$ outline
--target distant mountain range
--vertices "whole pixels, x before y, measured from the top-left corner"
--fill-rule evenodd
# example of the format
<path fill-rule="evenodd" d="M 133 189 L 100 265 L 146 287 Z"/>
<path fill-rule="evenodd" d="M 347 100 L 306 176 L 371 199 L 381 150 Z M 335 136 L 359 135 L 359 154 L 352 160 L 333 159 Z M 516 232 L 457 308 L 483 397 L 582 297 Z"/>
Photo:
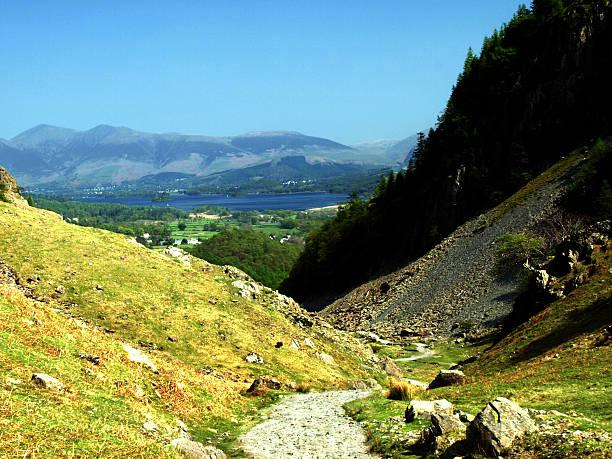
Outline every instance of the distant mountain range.
<path fill-rule="evenodd" d="M 270 174 L 278 178 L 306 178 L 308 169 L 318 170 L 319 175 L 328 176 L 334 172 L 363 170 L 365 166 L 401 166 L 407 161 L 416 142 L 416 136 L 401 139 L 385 139 L 349 146 L 324 138 L 308 136 L 297 132 L 279 131 L 253 132 L 234 136 L 218 137 L 169 133 L 145 133 L 126 128 L 102 125 L 83 131 L 42 124 L 28 130 L 9 140 L 0 139 L 0 163 L 24 186 L 51 182 L 76 186 L 110 184 L 117 184 L 157 175 L 172 173 L 206 176 L 257 166 L 261 166 L 242 175 Z M 278 160 L 285 157 L 304 157 L 291 165 Z M 298 171 L 297 175 L 283 175 L 283 171 Z"/>

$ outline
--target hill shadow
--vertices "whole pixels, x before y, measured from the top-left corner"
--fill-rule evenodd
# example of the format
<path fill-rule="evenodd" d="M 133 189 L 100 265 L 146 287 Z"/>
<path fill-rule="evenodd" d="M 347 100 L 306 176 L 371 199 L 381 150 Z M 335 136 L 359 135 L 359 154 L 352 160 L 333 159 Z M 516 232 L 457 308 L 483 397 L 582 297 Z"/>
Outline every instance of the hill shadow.
<path fill-rule="evenodd" d="M 606 325 L 612 323 L 612 298 L 603 298 L 594 302 L 587 307 L 574 310 L 567 313 L 559 326 L 553 330 L 539 338 L 534 340 L 517 353 L 517 354 L 512 360 L 517 363 L 536 357 L 584 333 L 590 333 Z"/>

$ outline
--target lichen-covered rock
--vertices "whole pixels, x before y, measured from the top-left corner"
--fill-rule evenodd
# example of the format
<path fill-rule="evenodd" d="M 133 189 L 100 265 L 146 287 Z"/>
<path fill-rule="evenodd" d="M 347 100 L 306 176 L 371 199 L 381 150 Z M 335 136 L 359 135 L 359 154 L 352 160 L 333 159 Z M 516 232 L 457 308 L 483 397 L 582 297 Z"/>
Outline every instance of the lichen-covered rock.
<path fill-rule="evenodd" d="M 490 456 L 498 456 L 513 443 L 515 439 L 527 433 L 537 430 L 536 426 L 530 417 L 528 412 L 506 398 L 499 397 L 487 404 L 487 405 L 467 427 L 466 438 L 472 448 L 476 451 L 481 451 Z"/>

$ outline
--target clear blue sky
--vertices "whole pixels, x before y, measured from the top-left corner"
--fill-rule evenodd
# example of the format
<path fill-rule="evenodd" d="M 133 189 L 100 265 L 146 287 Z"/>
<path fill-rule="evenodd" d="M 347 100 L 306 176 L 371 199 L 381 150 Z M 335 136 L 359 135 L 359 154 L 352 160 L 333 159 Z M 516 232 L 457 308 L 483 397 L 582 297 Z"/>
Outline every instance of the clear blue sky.
<path fill-rule="evenodd" d="M 256 130 L 293 130 L 350 144 L 380 138 L 402 138 L 434 124 L 462 67 L 468 46 L 479 52 L 484 36 L 509 20 L 522 0 L 402 0 L 396 1 L 314 0 L 122 1 L 26 1 L 0 0 L 0 137 L 9 138 L 37 124 L 44 123 L 85 130 L 99 124 L 121 125 L 144 131 L 230 135 Z"/>

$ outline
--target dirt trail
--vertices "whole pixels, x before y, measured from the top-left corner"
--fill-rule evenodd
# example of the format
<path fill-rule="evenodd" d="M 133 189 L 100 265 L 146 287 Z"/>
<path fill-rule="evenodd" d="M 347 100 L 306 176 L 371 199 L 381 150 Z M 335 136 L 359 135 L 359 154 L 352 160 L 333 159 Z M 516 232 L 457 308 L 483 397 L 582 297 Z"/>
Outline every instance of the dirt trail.
<path fill-rule="evenodd" d="M 360 426 L 346 415 L 341 405 L 369 395 L 371 391 L 358 391 L 353 390 L 291 395 L 272 407 L 265 421 L 259 424 L 239 438 L 239 443 L 249 458 L 370 458 L 377 457 L 369 454 L 365 445 L 365 436 Z"/>

